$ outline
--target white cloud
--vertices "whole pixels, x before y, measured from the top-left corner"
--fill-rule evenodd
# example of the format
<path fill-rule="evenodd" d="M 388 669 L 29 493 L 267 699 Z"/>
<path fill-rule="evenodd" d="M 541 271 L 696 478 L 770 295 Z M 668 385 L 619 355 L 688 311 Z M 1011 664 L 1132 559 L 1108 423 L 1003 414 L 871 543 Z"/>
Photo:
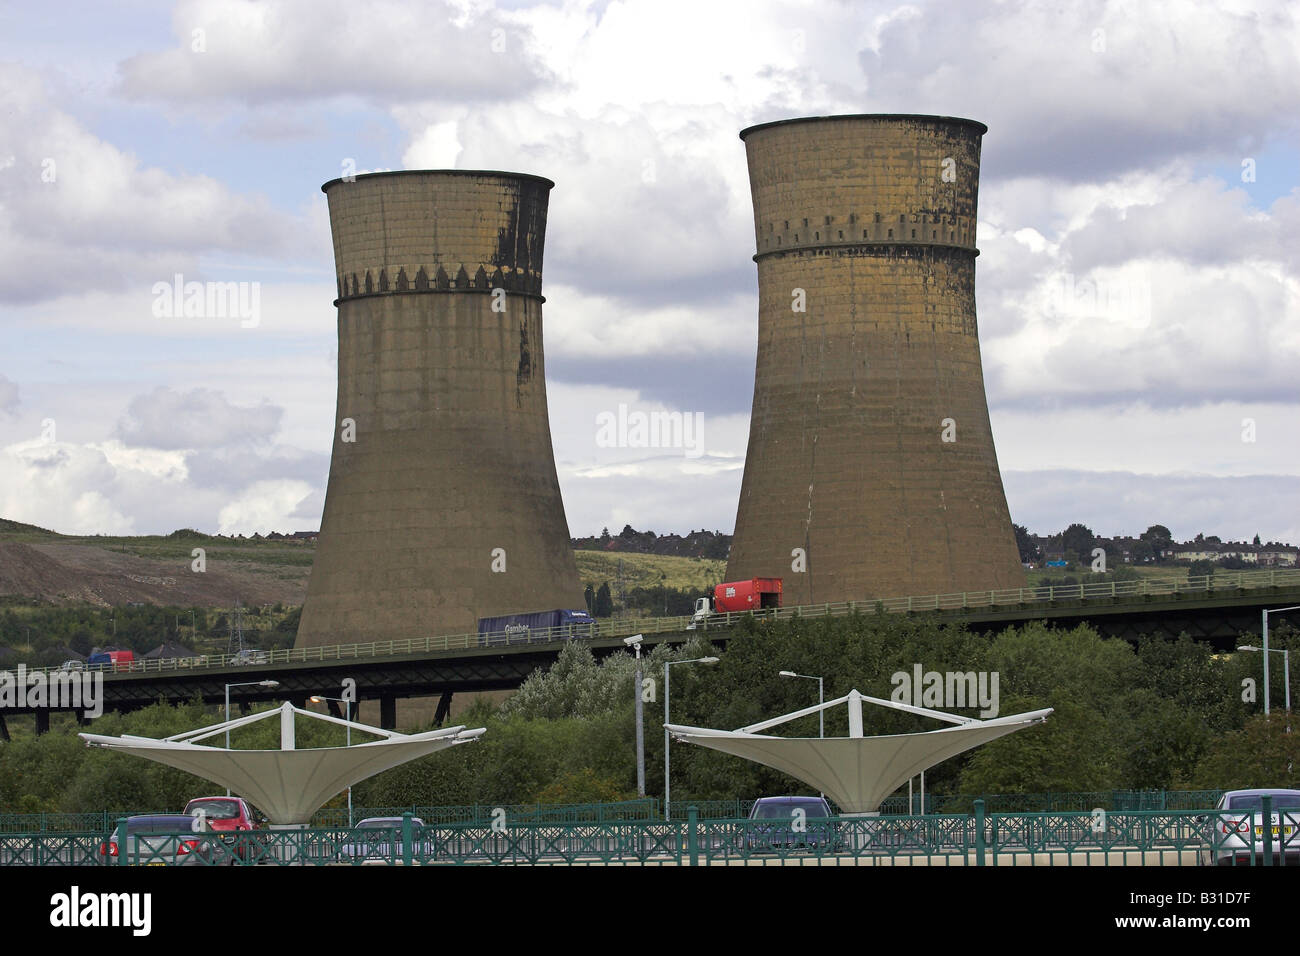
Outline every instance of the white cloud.
<path fill-rule="evenodd" d="M 711 415 L 648 399 L 633 388 L 548 384 L 548 403 L 559 478 L 571 533 L 578 535 L 593 533 L 603 526 L 649 528 L 663 533 L 701 527 L 729 530 L 733 525 L 748 434 L 748 415 Z M 678 419 L 649 419 L 649 415 L 682 415 L 679 447 L 651 447 L 652 429 L 636 432 L 634 415 L 643 415 L 648 422 L 660 421 L 665 436 Z"/>
<path fill-rule="evenodd" d="M 176 450 L 163 450 L 156 448 L 134 448 L 115 440 L 86 445 L 87 449 L 96 450 L 103 454 L 108 465 L 119 473 L 126 472 L 137 472 L 159 480 L 173 482 L 184 482 L 190 477 L 184 453 Z"/>
<path fill-rule="evenodd" d="M 719 361 L 730 360 L 736 352 L 748 359 L 753 349 L 747 345 L 737 347 L 752 336 L 757 310 L 757 295 L 732 295 L 720 301 L 686 302 L 641 306 L 617 296 L 588 291 L 572 285 L 547 286 L 545 345 L 547 355 L 596 361 L 628 356 L 655 356 L 668 363 L 683 356 L 716 355 Z"/>
<path fill-rule="evenodd" d="M 54 329 L 138 337 L 142 343 L 220 342 L 246 352 L 268 354 L 286 345 L 286 339 L 332 338 L 332 323 L 322 321 L 338 292 L 328 273 L 317 282 L 278 281 L 244 265 L 237 265 L 219 270 L 180 272 L 182 291 L 189 282 L 207 283 L 209 276 L 222 275 L 214 283 L 237 282 L 258 283 L 256 320 L 250 322 L 238 309 L 226 309 L 223 314 L 195 316 L 155 314 L 155 301 L 171 302 L 175 293 L 153 291 L 159 282 L 170 290 L 176 286 L 175 273 L 142 271 L 119 291 L 84 291 L 71 289 L 48 300 L 17 305 L 7 308 L 7 319 L 12 325 L 47 331 Z"/>
<path fill-rule="evenodd" d="M 0 445 L 0 515 L 67 533 L 164 534 L 181 527 L 247 533 L 319 527 L 331 437 L 329 420 L 293 427 L 311 440 L 310 450 L 269 442 L 283 416 L 280 409 L 265 405 L 238 406 L 209 388 L 177 391 L 160 387 L 146 396 L 133 395 L 129 385 L 78 384 L 67 388 L 36 388 L 33 402 L 14 421 L 6 422 Z M 261 385 L 272 370 L 235 364 L 220 370 L 227 386 Z M 142 417 L 129 419 L 128 439 L 111 438 L 126 406 L 134 408 Z M 298 386 L 319 393 L 309 377 L 285 375 L 291 395 Z M 57 440 L 41 438 L 44 416 L 55 421 Z"/>
<path fill-rule="evenodd" d="M 1248 207 L 1240 191 L 1215 181 L 1193 181 L 1170 172 L 1158 179 L 1061 190 L 1052 204 L 1060 215 L 1056 229 L 982 229 L 978 279 L 983 350 L 991 403 L 1033 407 L 1051 401 L 1109 404 L 1139 400 L 1162 406 L 1195 406 L 1208 401 L 1279 401 L 1296 399 L 1295 369 L 1300 360 L 1300 290 L 1292 235 L 1300 236 L 1300 203 L 1287 197 L 1265 211 Z M 1017 201 L 1006 187 L 994 194 L 991 218 L 1004 224 L 1015 219 L 1000 204 Z"/>
<path fill-rule="evenodd" d="M 1178 155 L 1247 156 L 1300 115 L 1300 87 L 1293 81 L 1300 41 L 1300 22 L 1286 3 L 1111 2 L 1095 0 L 1063 5 L 1042 0 L 1020 0 L 990 5 L 933 3 L 919 7 L 917 16 L 896 20 L 881 32 L 878 53 L 865 53 L 861 65 L 871 81 L 872 109 L 906 103 L 906 111 L 970 116 L 991 126 L 983 160 L 993 160 L 1008 174 L 1039 174 L 1067 180 L 1091 180 L 1122 170 L 1150 168 Z"/>
<path fill-rule="evenodd" d="M 343 97 L 389 100 L 442 94 L 454 100 L 487 100 L 516 95 L 539 82 L 529 35 L 508 16 L 485 4 L 405 3 L 394 0 L 263 0 L 181 0 L 173 9 L 172 26 L 177 45 L 165 51 L 137 54 L 120 64 L 121 91 L 132 98 L 164 100 L 189 105 L 230 98 L 252 104 Z"/>
<path fill-rule="evenodd" d="M 753 275 L 745 249 L 753 247 L 752 217 L 743 180 L 743 151 L 735 135 L 735 117 L 710 107 L 685 116 L 677 109 L 655 104 L 638 111 L 615 107 L 597 119 L 550 113 L 527 103 L 469 114 L 456 126 L 460 168 L 506 169 L 549 176 L 558 182 L 550 197 L 546 252 L 548 277 L 598 294 L 623 296 L 639 301 L 714 297 L 732 292 L 738 277 Z M 444 124 L 412 130 L 415 140 L 403 159 L 411 167 L 438 166 L 446 161 L 444 144 L 453 134 Z"/>
<path fill-rule="evenodd" d="M 994 410 L 992 420 L 1002 469 L 1026 471 L 1058 468 L 1084 472 L 1125 471 L 1148 475 L 1197 473 L 1214 478 L 1247 477 L 1253 475 L 1294 475 L 1300 488 L 1300 448 L 1294 441 L 1295 405 L 1280 403 L 1265 404 L 1221 403 L 1189 408 L 1161 408 L 1142 402 L 1098 407 L 1048 406 Z"/>
<path fill-rule="evenodd" d="M 21 404 L 19 389 L 17 385 L 0 373 L 0 414 L 13 415 Z"/>
<path fill-rule="evenodd" d="M 1226 540 L 1250 540 L 1257 532 L 1263 540 L 1300 541 L 1300 484 L 1293 476 L 1257 475 L 1246 478 L 1225 478 L 1201 475 L 1154 475 L 1125 472 L 1082 472 L 1065 470 L 1007 471 L 1003 474 L 1012 520 L 1039 534 L 1057 533 L 1078 520 L 1102 536 L 1137 535 L 1153 524 L 1167 525 L 1177 540 L 1189 540 L 1197 534 L 1216 535 Z"/>
<path fill-rule="evenodd" d="M 0 301 L 30 303 L 88 291 L 145 288 L 175 272 L 197 272 L 198 254 L 211 250 L 236 250 L 242 254 L 267 256 L 292 250 L 296 230 L 290 218 L 270 210 L 263 198 L 242 196 L 209 175 L 175 175 L 141 164 L 135 156 L 89 133 L 79 122 L 50 102 L 40 77 L 22 66 L 0 63 L 0 142 L 12 143 L 16 152 L 14 162 L 0 174 Z"/>
<path fill-rule="evenodd" d="M 113 500 L 117 489 L 117 473 L 100 450 L 64 442 L 45 442 L 37 440 L 10 445 L 0 450 L 0 516 L 68 533 L 95 534 L 136 534 L 134 511 Z"/>
<path fill-rule="evenodd" d="M 138 396 L 129 403 L 126 417 L 119 423 L 117 434 L 129 443 L 163 449 L 186 449 L 209 448 L 227 445 L 255 445 L 268 439 L 278 430 L 283 410 L 267 402 L 254 406 L 235 406 L 217 392 L 200 388 L 181 393 L 161 385 L 148 394 Z"/>
<path fill-rule="evenodd" d="M 420 134 L 414 140 L 406 152 L 404 158 L 409 168 L 418 168 L 447 169 L 456 168 L 458 159 L 463 150 L 458 134 L 458 123 L 455 119 L 431 124 Z"/>
<path fill-rule="evenodd" d="M 312 494 L 314 489 L 306 482 L 290 480 L 255 481 L 241 495 L 221 508 L 218 514 L 218 533 L 225 534 L 265 534 L 301 524 L 308 519 L 299 514 L 299 508 Z"/>
<path fill-rule="evenodd" d="M 565 0 L 500 11 L 480 0 L 425 5 L 353 0 L 184 0 L 172 8 L 170 47 L 124 58 L 114 115 L 96 125 L 83 91 L 109 79 L 78 62 L 76 81 L 18 65 L 0 68 L 0 301 L 17 336 L 0 390 L 0 505 L 34 523 L 91 530 L 316 526 L 333 426 L 333 273 L 326 207 L 313 154 L 372 157 L 367 164 L 512 169 L 553 178 L 547 245 L 546 349 L 555 451 L 571 527 L 731 527 L 739 488 L 757 324 L 752 218 L 741 128 L 759 121 L 838 112 L 932 112 L 986 121 L 978 269 L 981 343 L 999 453 L 1007 479 L 1015 520 L 1064 527 L 1085 504 L 1097 530 L 1139 530 L 1153 521 L 1226 535 L 1252 534 L 1259 516 L 1288 529 L 1297 510 L 1281 484 L 1300 474 L 1287 437 L 1300 407 L 1293 383 L 1300 354 L 1300 196 L 1285 148 L 1298 137 L 1300 25 L 1286 4 L 1086 2 L 1069 6 L 1026 0 L 987 5 L 664 0 Z M 594 446 L 593 412 L 625 401 L 647 410 L 705 412 L 707 453 L 700 458 Z M 152 285 L 181 272 L 186 280 L 261 281 L 261 321 L 255 330 L 217 319 L 159 320 L 151 313 Z M 301 174 L 312 197 L 295 216 L 276 211 L 203 136 L 276 142 L 272 190 Z M 200 140 L 187 153 L 158 129 L 184 112 Z M 56 450 L 21 451 L 47 415 L 60 423 Z M 114 431 L 130 400 L 165 386 L 166 394 Z M 1260 157 L 1259 185 L 1237 181 L 1244 157 Z M 1239 440 L 1244 417 L 1257 420 L 1256 443 Z M 41 183 L 45 159 L 54 159 L 55 183 Z M 193 52 L 193 29 L 204 29 L 205 53 Z"/>

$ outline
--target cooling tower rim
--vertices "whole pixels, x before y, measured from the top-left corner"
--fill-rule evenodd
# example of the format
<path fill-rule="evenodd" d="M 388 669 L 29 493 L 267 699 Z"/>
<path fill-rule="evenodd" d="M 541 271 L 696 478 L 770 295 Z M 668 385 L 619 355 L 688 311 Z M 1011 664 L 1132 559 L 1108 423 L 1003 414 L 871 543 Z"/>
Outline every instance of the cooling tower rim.
<path fill-rule="evenodd" d="M 321 191 L 328 193 L 329 188 L 341 183 L 358 181 L 364 179 L 383 177 L 445 175 L 484 177 L 494 177 L 506 179 L 529 180 L 543 184 L 548 189 L 554 188 L 555 184 L 553 180 L 533 174 L 496 170 L 460 169 L 415 169 L 413 170 L 398 170 L 357 174 L 349 179 L 342 177 L 328 181 L 321 186 Z"/>
<path fill-rule="evenodd" d="M 799 117 L 773 121 L 750 126 L 740 131 L 739 136 L 742 141 L 755 132 L 775 127 L 798 124 L 850 120 L 875 120 L 882 121 L 919 120 L 961 125 L 975 128 L 981 136 L 988 132 L 988 127 L 981 122 L 967 118 L 932 114 L 861 113 L 857 114 L 839 114 L 820 116 Z"/>

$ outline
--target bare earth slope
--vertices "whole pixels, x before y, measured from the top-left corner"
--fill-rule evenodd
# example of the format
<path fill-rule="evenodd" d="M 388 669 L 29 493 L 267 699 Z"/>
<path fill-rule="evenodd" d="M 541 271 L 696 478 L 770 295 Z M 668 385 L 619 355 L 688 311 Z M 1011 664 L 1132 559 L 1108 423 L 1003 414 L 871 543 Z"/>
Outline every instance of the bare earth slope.
<path fill-rule="evenodd" d="M 302 604 L 311 562 L 303 565 L 263 564 L 250 554 L 250 560 L 229 560 L 210 555 L 205 573 L 191 571 L 189 550 L 175 556 L 148 557 L 81 542 L 30 542 L 6 540 L 0 535 L 0 596 L 15 596 L 59 603 L 88 603 L 107 606 L 139 602 L 160 605 L 230 607 L 238 596 L 245 604 Z"/>
<path fill-rule="evenodd" d="M 245 605 L 303 605 L 315 550 L 311 540 L 215 537 L 186 531 L 166 536 L 113 537 L 64 535 L 0 517 L 0 597 L 56 603 L 118 606 L 133 603 L 187 607 L 230 608 L 238 597 Z M 666 586 L 704 595 L 723 577 L 726 561 L 669 555 L 580 550 L 576 554 L 581 582 L 597 587 L 604 582 L 629 588 Z M 207 571 L 198 573 L 191 570 L 194 548 L 203 548 Z"/>

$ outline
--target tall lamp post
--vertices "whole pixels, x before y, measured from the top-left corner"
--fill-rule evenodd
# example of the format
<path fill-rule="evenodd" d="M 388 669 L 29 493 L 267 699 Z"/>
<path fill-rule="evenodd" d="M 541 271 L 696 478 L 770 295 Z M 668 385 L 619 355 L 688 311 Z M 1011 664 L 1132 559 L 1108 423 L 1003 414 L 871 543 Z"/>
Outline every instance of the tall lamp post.
<path fill-rule="evenodd" d="M 816 680 L 819 686 L 819 705 L 824 704 L 824 682 L 822 677 L 818 676 L 804 675 L 792 671 L 784 670 L 779 672 L 779 676 L 789 678 L 794 678 Z M 819 711 L 819 738 L 824 739 L 824 711 Z M 826 794 L 822 793 L 820 795 L 824 798 Z"/>
<path fill-rule="evenodd" d="M 351 729 L 350 716 L 350 699 L 315 695 L 310 698 L 310 702 L 321 703 L 328 701 L 344 702 L 345 706 L 345 720 L 348 721 L 346 729 L 346 747 L 350 747 L 350 733 Z M 348 824 L 350 830 L 353 825 L 352 785 L 350 783 L 347 789 L 348 795 Z"/>
<path fill-rule="evenodd" d="M 1289 662 L 1289 649 L 1283 649 L 1269 648 L 1268 653 L 1279 653 L 1283 655 L 1284 665 L 1285 707 L 1287 715 L 1287 733 L 1291 731 L 1290 722 L 1291 703 L 1290 698 Z M 1263 652 L 1262 648 L 1252 645 L 1239 645 L 1237 651 Z M 1268 688 L 1266 684 L 1265 691 L 1265 712 L 1268 713 Z M 1267 662 L 1267 653 L 1265 658 Z"/>
<path fill-rule="evenodd" d="M 643 728 L 641 645 L 643 638 L 641 633 L 624 638 L 624 643 L 635 650 L 634 704 L 635 710 L 635 730 L 638 796 L 645 797 L 644 733 Z"/>
<path fill-rule="evenodd" d="M 230 719 L 230 691 L 231 687 L 252 686 L 258 686 L 269 689 L 280 687 L 280 682 L 273 680 L 230 683 L 225 684 L 225 719 L 228 723 Z M 228 727 L 225 732 L 225 749 L 230 750 L 230 732 Z M 226 796 L 231 796 L 231 791 L 227 787 Z"/>
<path fill-rule="evenodd" d="M 665 688 L 664 713 L 665 765 L 665 785 L 664 814 L 665 821 L 671 821 L 670 808 L 670 734 L 666 726 L 670 723 L 669 711 L 670 691 L 670 673 L 669 668 L 674 665 L 695 663 L 710 664 L 718 663 L 719 658 L 712 655 L 695 659 L 665 662 L 664 668 Z"/>
<path fill-rule="evenodd" d="M 1287 607 L 1262 610 L 1262 620 L 1264 692 L 1264 710 L 1266 717 L 1270 711 L 1270 700 L 1269 641 L 1269 614 L 1300 610 L 1300 605 Z M 1288 682 L 1287 692 L 1289 698 L 1289 680 Z"/>

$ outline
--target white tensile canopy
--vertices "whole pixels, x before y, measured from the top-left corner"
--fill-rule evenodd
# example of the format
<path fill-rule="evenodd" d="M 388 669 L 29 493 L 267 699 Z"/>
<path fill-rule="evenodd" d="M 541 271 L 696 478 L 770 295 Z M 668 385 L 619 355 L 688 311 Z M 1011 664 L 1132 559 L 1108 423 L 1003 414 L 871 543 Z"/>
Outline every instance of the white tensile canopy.
<path fill-rule="evenodd" d="M 795 776 L 831 797 L 845 814 L 868 814 L 877 812 L 882 801 L 911 778 L 944 760 L 1005 735 L 1045 721 L 1052 708 L 985 720 L 981 720 L 862 695 L 856 690 L 841 698 L 732 731 L 665 724 L 674 738 L 751 760 Z M 862 708 L 863 701 L 951 722 L 954 726 L 919 733 L 863 737 Z M 780 738 L 755 732 L 842 704 L 848 705 L 850 736 L 843 738 Z"/>
<path fill-rule="evenodd" d="M 91 746 L 101 747 L 149 759 L 204 777 L 251 801 L 277 826 L 303 826 L 325 802 L 348 787 L 378 773 L 417 758 L 476 739 L 486 733 L 484 728 L 468 730 L 461 726 L 408 735 L 305 710 L 286 702 L 279 709 L 239 718 L 162 739 L 126 735 L 114 737 L 85 733 L 78 734 Z M 360 732 L 379 735 L 385 739 L 340 747 L 298 750 L 295 746 L 294 720 L 297 715 L 349 727 Z M 277 715 L 281 723 L 281 748 L 276 750 L 240 750 L 200 745 L 196 742 Z"/>

